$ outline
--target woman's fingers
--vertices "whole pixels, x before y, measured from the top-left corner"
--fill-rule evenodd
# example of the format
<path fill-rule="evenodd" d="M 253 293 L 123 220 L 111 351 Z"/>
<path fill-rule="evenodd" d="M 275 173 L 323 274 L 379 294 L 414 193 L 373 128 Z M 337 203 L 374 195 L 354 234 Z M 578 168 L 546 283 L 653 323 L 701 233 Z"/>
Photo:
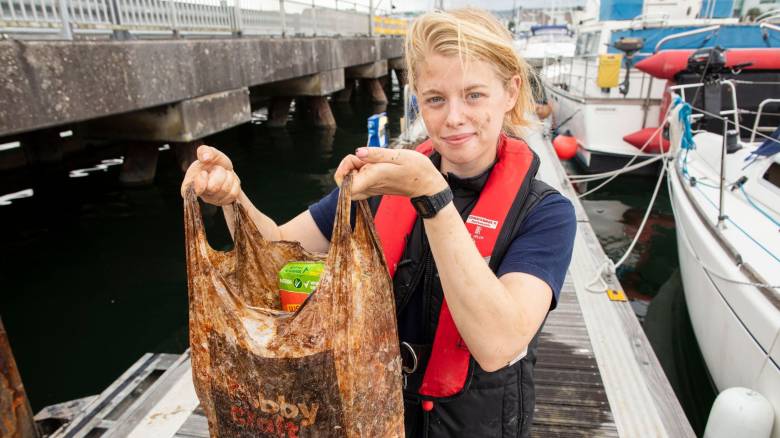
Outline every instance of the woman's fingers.
<path fill-rule="evenodd" d="M 240 182 L 237 176 L 234 172 L 229 172 L 221 189 L 221 192 L 219 196 L 214 198 L 217 205 L 225 205 L 233 203 L 237 198 L 240 191 Z"/>
<path fill-rule="evenodd" d="M 204 194 L 210 197 L 217 197 L 221 195 L 221 189 L 227 175 L 227 171 L 221 167 L 215 167 L 213 170 L 209 171 L 208 183 Z"/>
<path fill-rule="evenodd" d="M 418 152 L 410 150 L 390 149 L 370 147 L 356 149 L 355 159 L 345 159 L 339 169 L 341 173 L 337 176 L 343 178 L 345 170 L 359 169 L 353 180 L 352 193 L 356 200 L 380 194 L 400 195 L 412 197 L 441 191 L 446 182 L 429 158 Z"/>
<path fill-rule="evenodd" d="M 200 162 L 196 160 L 189 166 L 186 172 L 182 182 L 181 189 L 180 188 L 182 197 L 186 197 L 186 191 L 190 184 L 194 184 L 198 176 L 201 172 L 203 170 Z M 198 194 L 197 189 L 196 190 L 196 194 Z"/>
<path fill-rule="evenodd" d="M 222 167 L 226 170 L 231 171 L 233 170 L 232 162 L 226 155 L 217 149 L 206 145 L 203 145 L 197 148 L 197 155 L 198 159 L 205 166 L 217 166 Z"/>
<path fill-rule="evenodd" d="M 202 196 L 205 191 L 208 184 L 209 174 L 207 170 L 200 170 L 196 176 L 194 182 L 194 191 L 197 196 Z"/>
<path fill-rule="evenodd" d="M 402 149 L 391 149 L 375 147 L 363 147 L 356 149 L 356 157 L 363 162 L 372 163 L 380 163 L 380 162 L 396 164 L 401 164 L 408 160 L 409 153 L 416 154 L 419 152 Z"/>
<path fill-rule="evenodd" d="M 196 195 L 209 204 L 218 205 L 224 205 L 234 202 L 237 198 L 241 191 L 239 178 L 232 170 L 232 165 L 225 155 L 213 148 L 206 146 L 201 146 L 197 151 L 199 159 L 192 163 L 185 174 L 181 188 L 181 195 L 185 197 L 187 188 L 191 184 Z M 199 158 L 203 158 L 208 161 L 203 163 Z"/>
<path fill-rule="evenodd" d="M 358 170 L 366 164 L 366 162 L 362 161 L 354 155 L 347 155 L 341 162 L 338 167 L 335 173 L 334 178 L 339 188 L 345 176 L 354 170 Z"/>

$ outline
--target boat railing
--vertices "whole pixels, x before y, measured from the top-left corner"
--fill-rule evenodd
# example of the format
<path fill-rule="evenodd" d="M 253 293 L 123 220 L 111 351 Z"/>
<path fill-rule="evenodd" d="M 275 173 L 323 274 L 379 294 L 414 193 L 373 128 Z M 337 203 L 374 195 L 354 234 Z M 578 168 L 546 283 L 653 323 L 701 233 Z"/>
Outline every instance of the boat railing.
<path fill-rule="evenodd" d="M 658 23 L 665 24 L 672 17 L 667 13 L 650 13 L 648 14 L 642 14 L 637 16 L 630 21 L 629 27 L 633 28 L 637 25 L 644 25 L 650 23 Z"/>
<path fill-rule="evenodd" d="M 769 97 L 761 101 L 755 110 L 742 108 L 738 107 L 738 92 L 735 85 L 766 85 L 763 81 L 755 82 L 744 80 L 731 79 L 721 81 L 721 84 L 728 87 L 730 91 L 732 109 L 718 112 L 721 116 L 730 117 L 734 120 L 730 122 L 739 133 L 749 129 L 750 135 L 749 143 L 755 142 L 757 136 L 766 136 L 761 132 L 772 133 L 777 129 L 777 126 L 767 125 L 762 127 L 760 124 L 762 116 L 767 115 L 764 110 L 767 105 L 775 103 L 780 103 L 780 98 Z M 685 101 L 687 89 L 698 88 L 707 85 L 704 83 L 693 83 L 689 84 L 676 85 L 669 87 L 670 91 L 678 91 L 681 96 Z M 748 128 L 740 124 L 740 115 L 752 115 L 755 117 L 753 121 L 752 128 Z M 695 107 L 694 109 L 702 111 L 703 114 L 707 112 Z"/>
<path fill-rule="evenodd" d="M 766 130 L 772 132 L 776 127 L 769 126 L 765 127 L 759 126 L 759 124 L 765 105 L 772 103 L 780 103 L 780 99 L 776 98 L 766 98 L 759 104 L 754 123 L 751 133 L 750 141 L 752 144 L 755 140 L 756 132 L 760 130 Z"/>
<path fill-rule="evenodd" d="M 589 66 L 592 60 L 596 60 L 598 55 L 578 55 L 580 56 L 560 57 L 554 57 L 544 56 L 542 70 L 546 79 L 555 86 L 557 86 L 572 94 L 573 86 L 581 85 L 582 94 L 581 98 L 586 98 L 587 81 Z M 574 73 L 575 65 L 580 66 L 578 65 L 584 62 L 584 72 L 581 76 L 579 73 Z M 548 61 L 553 58 L 552 64 Z"/>
<path fill-rule="evenodd" d="M 764 22 L 769 22 L 780 19 L 780 8 L 772 9 L 765 12 L 759 15 L 755 18 L 755 22 L 761 23 Z"/>
<path fill-rule="evenodd" d="M 731 116 L 733 119 L 733 123 L 737 131 L 740 132 L 739 114 L 744 111 L 739 110 L 736 86 L 733 80 L 727 80 L 729 79 L 720 81 L 721 85 L 729 87 L 732 103 L 732 109 L 728 110 L 720 110 L 719 115 L 723 117 L 727 117 Z M 696 83 L 677 85 L 669 87 L 670 92 L 673 91 L 680 91 L 682 99 L 686 100 L 685 90 L 687 89 L 704 87 L 707 84 L 701 82 Z M 694 108 L 703 112 L 705 110 L 698 108 Z M 691 104 L 695 104 L 695 102 L 691 102 Z M 741 83 L 746 81 L 740 81 Z"/>
<path fill-rule="evenodd" d="M 721 25 L 715 25 L 697 29 L 691 30 L 669 35 L 659 40 L 654 49 L 654 53 L 658 52 L 662 46 L 670 41 L 695 35 L 703 33 L 711 32 L 716 31 L 720 29 Z"/>
<path fill-rule="evenodd" d="M 565 57 L 552 57 L 545 56 L 542 67 L 542 74 L 546 82 L 565 91 L 574 98 L 584 100 L 590 98 L 639 98 L 647 100 L 656 92 L 661 93 L 660 89 L 651 92 L 653 85 L 653 78 L 648 74 L 632 68 L 628 71 L 631 76 L 631 88 L 628 95 L 617 97 L 613 94 L 605 96 L 597 84 L 599 70 L 600 54 L 594 55 L 581 55 Z M 625 79 L 625 70 L 622 66 L 618 75 L 621 81 Z"/>
<path fill-rule="evenodd" d="M 723 120 L 723 135 L 719 177 L 719 194 L 717 226 L 718 228 L 722 227 L 727 216 L 725 214 L 725 191 L 726 187 L 725 160 L 727 150 L 728 116 L 733 115 L 736 128 L 739 133 L 738 109 L 737 105 L 736 88 L 732 81 L 728 80 L 722 80 L 721 85 L 729 86 L 732 96 L 733 110 L 720 110 L 720 115 Z M 685 89 L 704 87 L 705 83 L 695 83 L 693 84 L 686 84 L 669 87 L 671 93 L 679 91 L 683 101 L 685 101 Z M 707 112 L 703 109 L 693 107 L 702 112 Z"/>
<path fill-rule="evenodd" d="M 765 38 L 767 37 L 767 33 L 766 29 L 772 30 L 778 32 L 780 32 L 780 26 L 772 24 L 768 22 L 763 22 L 759 24 L 759 27 L 764 35 L 764 39 Z"/>

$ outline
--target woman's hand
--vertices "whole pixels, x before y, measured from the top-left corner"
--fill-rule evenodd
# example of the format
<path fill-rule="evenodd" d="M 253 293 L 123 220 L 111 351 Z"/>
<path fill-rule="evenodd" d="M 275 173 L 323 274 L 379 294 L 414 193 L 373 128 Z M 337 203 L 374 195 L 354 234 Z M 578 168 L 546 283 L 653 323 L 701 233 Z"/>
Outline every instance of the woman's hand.
<path fill-rule="evenodd" d="M 357 200 L 365 199 L 372 196 L 388 194 L 412 197 L 427 195 L 433 195 L 447 188 L 447 182 L 428 157 L 416 151 L 403 149 L 390 149 L 374 147 L 362 147 L 357 149 L 355 155 L 349 155 L 344 158 L 337 169 L 334 177 L 339 187 L 347 174 L 354 171 L 352 183 L 352 199 Z"/>
<path fill-rule="evenodd" d="M 181 189 L 181 193 L 184 198 L 188 186 L 192 183 L 196 195 L 201 197 L 204 202 L 219 206 L 227 205 L 235 202 L 241 193 L 240 180 L 233 170 L 232 162 L 225 154 L 210 146 L 203 145 L 197 148 L 197 160 L 192 163 L 185 174 Z"/>

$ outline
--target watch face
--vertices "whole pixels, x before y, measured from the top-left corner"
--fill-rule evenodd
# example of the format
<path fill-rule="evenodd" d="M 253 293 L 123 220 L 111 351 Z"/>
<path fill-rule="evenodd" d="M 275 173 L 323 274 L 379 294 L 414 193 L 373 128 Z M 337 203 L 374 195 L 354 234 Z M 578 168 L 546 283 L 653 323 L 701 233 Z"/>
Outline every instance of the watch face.
<path fill-rule="evenodd" d="M 433 212 L 430 204 L 423 199 L 419 199 L 415 200 L 415 206 L 419 213 L 424 217 L 428 216 L 429 215 Z"/>

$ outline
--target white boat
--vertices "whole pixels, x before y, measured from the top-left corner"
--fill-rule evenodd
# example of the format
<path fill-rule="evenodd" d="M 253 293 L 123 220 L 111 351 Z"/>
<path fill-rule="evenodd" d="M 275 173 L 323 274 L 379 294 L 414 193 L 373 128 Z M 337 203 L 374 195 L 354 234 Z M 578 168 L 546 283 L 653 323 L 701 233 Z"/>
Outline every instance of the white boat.
<path fill-rule="evenodd" d="M 664 79 L 656 78 L 634 67 L 640 61 L 666 50 L 689 49 L 718 45 L 729 48 L 778 47 L 779 38 L 765 38 L 766 31 L 780 37 L 771 25 L 767 27 L 760 24 L 740 24 L 731 14 L 731 1 L 724 8 L 720 1 L 685 0 L 659 3 L 648 0 L 643 3 L 617 0 L 610 2 L 602 1 L 597 9 L 585 15 L 590 17 L 579 26 L 574 56 L 545 60 L 541 75 L 551 104 L 557 133 L 573 135 L 578 140 L 577 162 L 589 173 L 612 171 L 625 165 L 629 160 L 640 161 L 654 157 L 669 144 L 657 128 L 665 117 L 664 91 L 673 78 Z M 656 165 L 636 169 L 635 173 L 656 173 Z M 624 2 L 628 8 L 618 8 Z M 639 8 L 631 12 L 630 6 Z"/>
<path fill-rule="evenodd" d="M 546 58 L 570 57 L 574 55 L 575 49 L 574 31 L 567 25 L 535 25 L 530 27 L 527 31 L 523 32 L 521 37 L 515 40 L 515 48 L 530 65 L 535 68 L 541 68 Z"/>
<path fill-rule="evenodd" d="M 725 74 L 726 79 L 705 75 L 706 87 L 700 82 L 671 87 L 674 92 L 693 105 L 693 116 L 685 116 L 685 105 L 679 102 L 670 113 L 670 136 L 674 160 L 667 164 L 669 188 L 675 218 L 679 258 L 687 306 L 695 335 L 714 384 L 721 393 L 729 388 L 742 387 L 756 391 L 769 401 L 774 411 L 773 438 L 780 438 L 780 253 L 780 141 L 771 138 L 780 138 L 780 70 L 766 72 L 754 71 L 748 74 Z M 725 96 L 716 108 L 713 101 L 702 103 L 702 96 Z M 689 143 L 685 141 L 686 121 L 694 120 Z M 775 49 L 776 55 L 780 60 L 780 50 Z"/>

